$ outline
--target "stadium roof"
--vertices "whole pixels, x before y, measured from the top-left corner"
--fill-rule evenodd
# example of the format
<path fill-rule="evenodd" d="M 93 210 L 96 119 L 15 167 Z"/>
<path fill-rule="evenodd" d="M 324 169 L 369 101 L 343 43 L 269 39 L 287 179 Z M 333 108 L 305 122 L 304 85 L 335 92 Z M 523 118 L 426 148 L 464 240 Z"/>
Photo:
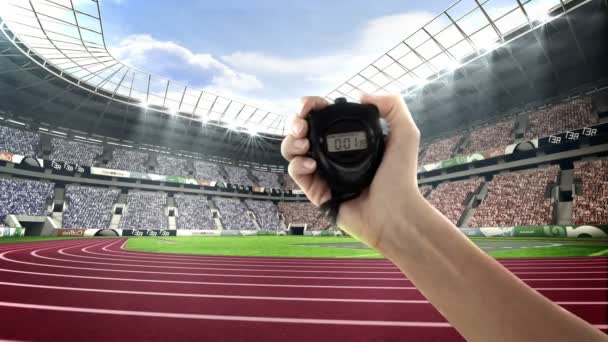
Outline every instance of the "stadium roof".
<path fill-rule="evenodd" d="M 332 100 L 339 97 L 346 97 L 353 101 L 357 101 L 362 93 L 409 93 L 460 68 L 465 62 L 488 53 L 508 43 L 507 35 L 518 30 L 518 37 L 544 25 L 556 17 L 548 15 L 557 8 L 562 7 L 562 14 L 567 12 L 566 5 L 572 0 L 508 0 L 504 1 L 476 0 L 459 0 L 415 32 L 409 36 L 329 93 L 327 97 Z"/>
<path fill-rule="evenodd" d="M 4 29 L 4 25 L 17 35 L 26 48 L 21 50 L 25 54 L 42 56 L 45 60 L 42 64 L 50 71 L 78 86 L 83 86 L 101 96 L 147 108 L 233 129 L 245 130 L 250 133 L 265 133 L 281 135 L 285 128 L 286 116 L 268 111 L 242 102 L 217 95 L 205 90 L 194 89 L 185 84 L 135 69 L 114 58 L 108 50 L 106 45 L 98 0 L 3 0 L 0 4 L 0 27 Z"/>
<path fill-rule="evenodd" d="M 194 89 L 185 84 L 132 68 L 113 57 L 106 46 L 101 15 L 98 0 L 3 0 L 0 9 L 2 23 L 17 35 L 26 48 L 21 49 L 24 54 L 41 56 L 45 59 L 42 66 L 58 76 L 107 98 L 211 124 L 255 133 L 284 134 L 287 114 L 275 113 L 203 90 Z M 555 6 L 564 6 L 564 0 L 508 0 L 504 1 L 460 0 L 327 95 L 328 99 L 347 97 L 356 102 L 361 93 L 407 93 L 460 67 L 465 60 L 501 46 L 506 42 L 506 34 L 525 26 L 532 30 L 550 20 L 548 14 Z"/>

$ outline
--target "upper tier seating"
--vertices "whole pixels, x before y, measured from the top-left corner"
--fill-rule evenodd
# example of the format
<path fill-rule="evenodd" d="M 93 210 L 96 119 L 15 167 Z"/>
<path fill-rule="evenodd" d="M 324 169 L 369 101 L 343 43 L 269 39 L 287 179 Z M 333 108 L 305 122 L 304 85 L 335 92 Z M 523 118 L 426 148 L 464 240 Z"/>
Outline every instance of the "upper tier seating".
<path fill-rule="evenodd" d="M 10 152 L 14 154 L 21 155 L 28 157 L 36 156 L 36 150 L 40 143 L 40 136 L 38 133 L 23 131 L 22 130 L 4 126 L 0 126 L 0 152 Z"/>
<path fill-rule="evenodd" d="M 74 164 L 81 166 L 93 166 L 96 158 L 98 158 L 103 152 L 103 146 L 75 141 L 71 141 L 58 138 L 52 138 L 51 143 L 51 153 L 49 157 L 51 160 Z"/>
<path fill-rule="evenodd" d="M 593 125 L 597 123 L 597 118 L 592 111 L 593 106 L 590 98 L 583 98 L 574 100 L 568 103 L 555 105 L 542 109 L 528 115 L 528 126 L 524 138 L 529 139 L 545 137 L 554 134 L 558 134 L 567 131 Z"/>
<path fill-rule="evenodd" d="M 258 179 L 258 184 L 260 187 L 278 189 L 282 188 L 279 182 L 279 173 L 261 171 L 257 170 L 252 170 L 252 174 Z"/>
<path fill-rule="evenodd" d="M 556 183 L 559 168 L 555 167 L 536 169 L 520 172 L 496 175 L 489 184 L 487 197 L 483 201 L 474 214 L 468 225 L 472 227 L 505 227 L 535 225 L 547 225 L 552 223 L 553 199 L 544 197 L 549 185 Z"/>
<path fill-rule="evenodd" d="M 451 158 L 456 147 L 463 138 L 463 134 L 460 134 L 444 139 L 433 142 L 429 144 L 422 158 L 419 162 L 420 167 L 421 166 L 441 161 L 446 160 Z"/>
<path fill-rule="evenodd" d="M 508 120 L 491 125 L 477 128 L 470 133 L 467 145 L 462 150 L 461 154 L 465 155 L 469 155 L 471 154 L 508 146 L 509 144 L 513 143 L 513 120 Z"/>
<path fill-rule="evenodd" d="M 121 170 L 128 171 L 145 173 L 146 169 L 145 164 L 148 159 L 148 153 L 133 150 L 121 149 L 115 149 L 112 154 L 112 159 L 108 164 L 108 168 Z"/>
<path fill-rule="evenodd" d="M 575 162 L 574 179 L 582 182 L 582 190 L 573 197 L 573 223 L 578 225 L 595 224 L 608 224 L 608 160 L 599 160 Z"/>
<path fill-rule="evenodd" d="M 219 197 L 215 197 L 213 200 L 220 212 L 221 216 L 221 220 L 223 224 L 223 228 L 226 230 L 255 230 L 256 226 L 247 214 L 248 210 L 244 203 L 238 199 Z"/>
<path fill-rule="evenodd" d="M 127 207 L 121 218 L 120 225 L 120 229 L 168 229 L 168 219 L 164 212 L 167 205 L 167 194 L 160 192 L 129 191 L 127 198 Z"/>
<path fill-rule="evenodd" d="M 178 214 L 176 221 L 177 229 L 216 229 L 215 223 L 214 223 L 208 200 L 205 196 L 201 196 L 177 194 L 174 196 Z"/>
<path fill-rule="evenodd" d="M 63 228 L 98 229 L 109 229 L 112 216 L 112 208 L 118 199 L 121 190 L 115 189 L 86 187 L 82 186 L 68 186 L 66 189 L 66 208 L 63 215 Z"/>
<path fill-rule="evenodd" d="M 448 218 L 453 224 L 457 224 L 466 208 L 465 200 L 478 189 L 483 182 L 483 178 L 473 178 L 464 181 L 450 182 L 442 183 L 433 190 L 428 197 L 429 202 L 438 210 Z"/>
<path fill-rule="evenodd" d="M 282 228 L 277 207 L 273 202 L 267 201 L 263 201 L 247 199 L 245 202 L 248 207 L 255 213 L 256 219 L 262 230 L 281 230 Z"/>
<path fill-rule="evenodd" d="M 279 208 L 285 218 L 286 225 L 293 224 L 307 224 L 307 230 L 322 230 L 331 228 L 331 224 L 324 217 L 318 209 L 308 202 L 279 202 Z"/>
<path fill-rule="evenodd" d="M 54 193 L 54 183 L 6 178 L 0 178 L 0 222 L 7 216 L 12 214 L 17 215 L 44 216 L 49 215 L 48 208 Z"/>
<path fill-rule="evenodd" d="M 200 179 L 204 180 L 226 182 L 223 176 L 221 175 L 219 165 L 209 162 L 195 160 L 193 163 L 194 169 L 194 174 L 196 179 Z"/>
<path fill-rule="evenodd" d="M 188 162 L 186 159 L 176 158 L 165 155 L 157 155 L 157 164 L 156 173 L 161 175 L 181 177 L 189 177 L 188 168 Z"/>
<path fill-rule="evenodd" d="M 229 166 L 225 165 L 224 168 L 229 178 L 228 182 L 234 184 L 244 185 L 251 186 L 252 182 L 247 175 L 247 170 L 243 168 L 234 166 Z"/>

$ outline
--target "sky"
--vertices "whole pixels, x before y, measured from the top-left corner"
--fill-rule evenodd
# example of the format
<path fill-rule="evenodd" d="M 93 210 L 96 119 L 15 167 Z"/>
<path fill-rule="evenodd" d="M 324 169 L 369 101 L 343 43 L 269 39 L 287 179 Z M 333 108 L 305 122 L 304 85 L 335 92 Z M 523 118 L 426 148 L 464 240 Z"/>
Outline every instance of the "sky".
<path fill-rule="evenodd" d="M 101 0 L 101 8 L 106 42 L 114 56 L 132 66 L 203 89 L 260 106 L 265 109 L 287 114 L 295 112 L 299 106 L 299 97 L 307 95 L 325 95 L 427 22 L 451 4 L 451 0 L 418 1 L 398 0 L 363 1 L 359 0 L 309 0 L 305 1 L 275 0 L 224 0 L 220 1 L 198 0 Z"/>

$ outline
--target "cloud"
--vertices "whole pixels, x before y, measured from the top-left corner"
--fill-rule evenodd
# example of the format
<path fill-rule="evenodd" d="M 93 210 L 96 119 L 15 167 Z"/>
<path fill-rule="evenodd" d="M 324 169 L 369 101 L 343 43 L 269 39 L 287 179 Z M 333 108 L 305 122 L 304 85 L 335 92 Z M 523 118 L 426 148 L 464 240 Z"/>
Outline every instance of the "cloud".
<path fill-rule="evenodd" d="M 432 15 L 426 11 L 375 18 L 366 23 L 351 42 L 325 55 L 317 56 L 311 51 L 312 56 L 294 58 L 265 53 L 261 51 L 236 51 L 218 58 L 208 53 L 194 52 L 174 41 L 162 41 L 146 34 L 132 35 L 126 37 L 110 50 L 115 57 L 128 65 L 157 74 L 171 77 L 184 83 L 275 112 L 291 114 L 299 109 L 299 97 L 305 95 L 325 95 L 431 19 Z"/>
<path fill-rule="evenodd" d="M 213 89 L 231 89 L 244 92 L 260 89 L 263 87 L 262 83 L 256 76 L 244 73 L 240 73 L 214 58 L 211 54 L 203 53 L 195 53 L 175 42 L 158 40 L 147 34 L 129 35 L 121 40 L 117 46 L 111 47 L 110 51 L 114 57 L 133 67 L 162 75 L 170 75 L 178 80 L 195 86 Z"/>
<path fill-rule="evenodd" d="M 432 14 L 424 12 L 401 14 L 376 18 L 368 22 L 351 45 L 337 50 L 332 53 L 321 56 L 301 58 L 289 58 L 252 51 L 246 52 L 240 51 L 220 57 L 222 61 L 231 66 L 240 70 L 257 75 L 261 78 L 279 73 L 290 75 L 310 83 L 315 83 L 316 94 L 324 95 L 372 62 L 382 54 L 428 22 L 433 18 Z"/>

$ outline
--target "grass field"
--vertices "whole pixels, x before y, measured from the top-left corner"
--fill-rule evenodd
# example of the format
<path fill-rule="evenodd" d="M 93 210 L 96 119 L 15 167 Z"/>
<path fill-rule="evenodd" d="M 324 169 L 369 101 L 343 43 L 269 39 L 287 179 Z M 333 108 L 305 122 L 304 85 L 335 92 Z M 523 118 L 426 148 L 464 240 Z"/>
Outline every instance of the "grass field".
<path fill-rule="evenodd" d="M 291 236 L 244 236 L 228 237 L 135 237 L 129 238 L 126 248 L 132 250 L 148 252 L 177 253 L 211 255 L 236 256 L 316 257 L 339 258 L 383 258 L 377 252 L 360 246 L 356 239 L 348 237 L 313 237 Z M 608 256 L 608 240 L 594 240 L 559 238 L 472 238 L 474 242 L 490 255 L 497 258 L 554 257 L 577 256 Z M 24 237 L 22 238 L 1 238 L 0 243 L 30 242 L 65 239 L 74 239 L 70 237 Z"/>

